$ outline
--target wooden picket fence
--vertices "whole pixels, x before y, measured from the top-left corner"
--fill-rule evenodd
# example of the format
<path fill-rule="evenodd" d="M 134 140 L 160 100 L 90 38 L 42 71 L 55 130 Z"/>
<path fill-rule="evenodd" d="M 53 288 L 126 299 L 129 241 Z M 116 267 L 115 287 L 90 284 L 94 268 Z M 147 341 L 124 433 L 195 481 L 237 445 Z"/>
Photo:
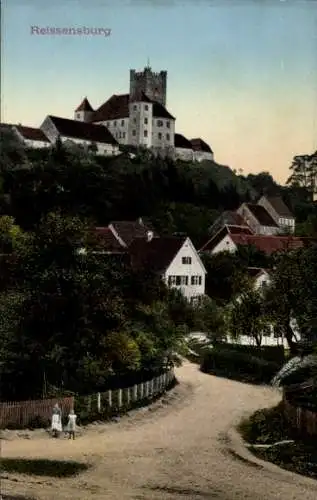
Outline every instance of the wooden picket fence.
<path fill-rule="evenodd" d="M 284 416 L 290 427 L 300 438 L 317 437 L 317 411 L 316 407 L 312 408 L 306 407 L 301 406 L 294 401 L 290 401 L 284 391 L 283 400 L 283 404 Z"/>
<path fill-rule="evenodd" d="M 43 425 L 49 425 L 51 419 L 53 406 L 58 403 L 62 411 L 62 415 L 68 416 L 70 409 L 74 408 L 77 414 L 95 415 L 99 413 L 111 415 L 116 412 L 120 412 L 127 411 L 143 401 L 150 401 L 166 391 L 175 379 L 174 370 L 173 368 L 163 374 L 148 381 L 126 388 L 115 390 L 109 390 L 103 393 L 98 393 L 86 396 L 70 397 L 52 399 L 34 400 L 19 402 L 4 402 L 0 403 L 0 429 L 9 428 L 26 428 L 37 420 L 43 423 Z"/>
<path fill-rule="evenodd" d="M 113 390 L 109 390 L 103 393 L 98 393 L 91 395 L 82 397 L 77 399 L 75 404 L 78 412 L 78 408 L 87 414 L 95 414 L 102 413 L 104 414 L 116 412 L 127 411 L 142 401 L 154 399 L 165 391 L 171 384 L 175 378 L 174 370 L 173 368 L 168 371 L 148 381 L 122 389 Z"/>
<path fill-rule="evenodd" d="M 69 397 L 38 400 L 33 400 L 18 402 L 4 402 L 0 403 L 0 427 L 1 429 L 9 427 L 12 428 L 24 428 L 31 425 L 36 420 L 49 423 L 52 415 L 52 410 L 55 404 L 58 403 L 64 415 L 68 415 L 70 410 L 74 407 L 74 396 Z"/>

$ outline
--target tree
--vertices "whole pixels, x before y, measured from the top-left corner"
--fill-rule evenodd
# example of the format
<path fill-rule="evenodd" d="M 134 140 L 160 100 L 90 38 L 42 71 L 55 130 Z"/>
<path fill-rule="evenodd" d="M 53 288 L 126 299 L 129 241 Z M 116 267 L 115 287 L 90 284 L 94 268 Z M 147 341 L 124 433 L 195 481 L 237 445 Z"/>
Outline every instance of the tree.
<path fill-rule="evenodd" d="M 287 181 L 287 184 L 292 186 L 299 187 L 304 187 L 310 193 L 312 201 L 314 195 L 317 191 L 317 151 L 310 155 L 307 154 L 303 155 L 295 156 L 292 163 L 290 167 L 291 174 Z"/>
<path fill-rule="evenodd" d="M 263 334 L 264 335 L 270 332 L 270 320 L 266 312 L 262 296 L 259 291 L 255 290 L 249 289 L 235 300 L 231 309 L 230 320 L 230 330 L 232 337 L 236 339 L 243 335 L 249 336 L 255 340 L 257 346 L 260 347 L 262 343 Z"/>

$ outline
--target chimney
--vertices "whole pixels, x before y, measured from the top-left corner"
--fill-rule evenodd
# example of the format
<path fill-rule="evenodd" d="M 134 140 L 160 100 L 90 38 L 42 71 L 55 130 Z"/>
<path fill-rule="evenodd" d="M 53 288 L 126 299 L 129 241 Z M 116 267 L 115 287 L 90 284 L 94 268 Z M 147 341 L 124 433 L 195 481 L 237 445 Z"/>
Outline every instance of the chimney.
<path fill-rule="evenodd" d="M 146 237 L 148 243 L 149 242 L 153 239 L 153 232 L 151 231 L 147 231 Z"/>

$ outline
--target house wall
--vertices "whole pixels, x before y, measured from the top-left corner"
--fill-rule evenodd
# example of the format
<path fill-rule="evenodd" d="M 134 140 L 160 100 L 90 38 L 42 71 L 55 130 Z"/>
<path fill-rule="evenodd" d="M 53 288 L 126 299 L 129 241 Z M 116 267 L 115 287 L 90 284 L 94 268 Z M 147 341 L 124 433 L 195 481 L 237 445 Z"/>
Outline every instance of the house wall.
<path fill-rule="evenodd" d="M 95 143 L 98 149 L 97 154 L 108 156 L 112 156 L 118 154 L 119 152 L 119 146 L 105 143 L 95 142 L 97 143 Z M 91 145 L 91 141 L 88 141 L 76 138 L 61 136 L 61 139 L 62 143 L 70 143 L 79 145 L 83 146 L 87 149 Z"/>
<path fill-rule="evenodd" d="M 59 134 L 55 126 L 49 117 L 46 117 L 40 128 L 48 138 L 51 142 L 51 143 L 55 143 L 57 139 Z"/>
<path fill-rule="evenodd" d="M 153 107 L 152 103 L 140 102 L 131 102 L 129 105 L 129 114 L 128 137 L 128 144 L 135 146 L 141 146 L 149 148 L 152 146 Z"/>
<path fill-rule="evenodd" d="M 191 300 L 196 297 L 199 297 L 205 294 L 205 280 L 206 272 L 202 264 L 198 255 L 191 242 L 188 238 L 166 271 L 163 277 L 166 284 L 169 285 L 169 276 L 187 276 L 188 280 L 188 285 L 184 284 L 178 285 L 170 285 L 171 287 L 179 289 L 187 299 Z M 201 284 L 191 284 L 192 280 L 192 277 L 197 277 L 201 277 Z M 182 259 L 184 257 L 191 257 L 191 264 L 183 264 Z"/>
<path fill-rule="evenodd" d="M 279 226 L 282 230 L 293 233 L 295 230 L 295 219 L 293 218 L 280 217 L 279 215 L 272 206 L 269 202 L 265 196 L 262 196 L 260 200 L 259 199 L 258 204 L 262 206 L 266 209 L 273 219 Z"/>
<path fill-rule="evenodd" d="M 209 160 L 214 160 L 214 154 L 209 152 L 199 151 L 194 151 L 194 161 L 200 162 L 202 161 Z"/>
<path fill-rule="evenodd" d="M 260 224 L 256 218 L 244 203 L 237 211 L 237 213 L 241 215 L 244 218 L 255 234 L 262 235 L 275 235 L 279 233 L 280 232 L 280 228 L 279 227 L 271 226 L 264 226 Z"/>
<path fill-rule="evenodd" d="M 194 159 L 194 153 L 192 149 L 184 148 L 175 148 L 175 159 L 178 159 L 184 161 L 193 161 Z"/>
<path fill-rule="evenodd" d="M 157 149 L 174 148 L 175 122 L 175 120 L 156 117 L 153 117 L 152 130 L 152 146 L 154 149 L 159 148 Z"/>
<path fill-rule="evenodd" d="M 220 252 L 227 251 L 233 253 L 237 250 L 237 246 L 235 244 L 232 240 L 229 234 L 227 234 L 213 249 L 210 253 L 212 254 L 216 254 Z"/>
<path fill-rule="evenodd" d="M 129 119 L 127 116 L 126 118 L 122 118 L 114 120 L 107 121 L 95 122 L 95 124 L 102 125 L 106 127 L 117 141 L 119 142 L 119 144 L 127 145 L 129 142 L 128 131 L 129 133 Z"/>
<path fill-rule="evenodd" d="M 38 141 L 28 140 L 24 139 L 24 142 L 27 147 L 32 148 L 37 148 L 35 149 L 43 148 L 47 148 L 51 146 L 51 144 L 50 142 Z"/>

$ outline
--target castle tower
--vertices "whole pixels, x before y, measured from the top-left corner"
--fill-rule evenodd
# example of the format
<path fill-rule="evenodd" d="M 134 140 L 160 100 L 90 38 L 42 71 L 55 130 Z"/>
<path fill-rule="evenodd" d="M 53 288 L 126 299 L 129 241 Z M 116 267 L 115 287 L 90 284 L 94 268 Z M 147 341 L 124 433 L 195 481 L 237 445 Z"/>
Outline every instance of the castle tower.
<path fill-rule="evenodd" d="M 93 115 L 94 111 L 89 102 L 87 98 L 88 97 L 85 97 L 82 102 L 75 111 L 74 115 L 74 119 L 78 121 L 89 122 L 91 119 Z"/>
<path fill-rule="evenodd" d="M 167 74 L 167 71 L 161 71 L 158 73 L 152 72 L 151 68 L 148 64 L 143 71 L 139 72 L 135 70 L 130 70 L 130 102 L 137 101 L 141 98 L 139 96 L 143 93 L 150 99 L 158 102 L 165 107 L 166 105 Z"/>

